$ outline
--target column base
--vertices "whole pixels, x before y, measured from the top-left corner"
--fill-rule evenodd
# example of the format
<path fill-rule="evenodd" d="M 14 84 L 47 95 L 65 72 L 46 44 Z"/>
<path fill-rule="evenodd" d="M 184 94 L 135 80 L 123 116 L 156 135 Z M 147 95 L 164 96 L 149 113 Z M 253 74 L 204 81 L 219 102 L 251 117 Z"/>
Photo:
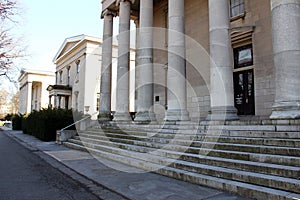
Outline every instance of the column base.
<path fill-rule="evenodd" d="M 235 107 L 231 106 L 222 106 L 218 107 L 212 107 L 211 110 L 206 119 L 208 121 L 229 121 L 238 120 L 239 118 L 237 114 L 237 111 Z"/>
<path fill-rule="evenodd" d="M 273 109 L 272 113 L 270 117 L 270 119 L 300 119 L 300 102 L 279 102 L 281 103 L 276 103 L 273 105 Z"/>
<path fill-rule="evenodd" d="M 136 116 L 134 120 L 136 122 L 147 122 L 156 121 L 156 117 L 154 112 L 144 111 L 146 112 L 137 112 Z"/>
<path fill-rule="evenodd" d="M 110 112 L 106 112 L 104 113 L 99 113 L 98 118 L 98 122 L 100 123 L 109 122 L 107 121 L 112 121 L 112 117 L 113 118 Z"/>
<path fill-rule="evenodd" d="M 116 112 L 114 115 L 113 121 L 118 122 L 124 122 L 128 121 L 128 122 L 132 121 L 132 119 L 129 113 L 128 112 L 122 113 Z"/>
<path fill-rule="evenodd" d="M 188 111 L 186 110 L 174 109 L 170 109 L 172 110 L 167 110 L 166 115 L 164 120 L 167 121 L 190 121 L 190 119 Z"/>

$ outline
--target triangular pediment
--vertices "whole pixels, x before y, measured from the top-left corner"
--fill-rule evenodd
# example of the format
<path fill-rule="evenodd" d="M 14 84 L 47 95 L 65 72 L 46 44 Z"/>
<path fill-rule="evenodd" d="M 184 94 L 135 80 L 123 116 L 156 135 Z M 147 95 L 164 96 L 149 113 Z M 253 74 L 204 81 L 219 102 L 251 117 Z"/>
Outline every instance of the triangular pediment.
<path fill-rule="evenodd" d="M 84 35 L 80 35 L 72 37 L 65 39 L 59 50 L 56 54 L 53 60 L 54 63 L 56 63 L 56 61 L 63 57 L 75 48 L 81 44 L 82 44 L 83 41 L 90 41 L 100 43 L 100 38 L 95 37 L 91 36 L 89 36 L 82 34 Z"/>
<path fill-rule="evenodd" d="M 63 55 L 75 46 L 79 41 L 73 41 L 75 42 L 71 42 L 67 43 L 60 53 L 57 58 L 58 58 Z"/>
<path fill-rule="evenodd" d="M 64 55 L 73 48 L 85 38 L 85 35 L 80 35 L 76 36 L 65 39 L 59 50 L 55 56 L 53 62 L 54 62 L 58 59 Z"/>

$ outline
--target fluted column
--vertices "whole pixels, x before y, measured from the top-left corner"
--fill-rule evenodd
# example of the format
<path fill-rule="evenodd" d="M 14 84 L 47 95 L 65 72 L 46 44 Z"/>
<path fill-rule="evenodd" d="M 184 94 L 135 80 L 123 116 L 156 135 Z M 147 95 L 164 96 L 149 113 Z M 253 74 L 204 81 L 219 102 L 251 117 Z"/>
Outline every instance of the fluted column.
<path fill-rule="evenodd" d="M 103 12 L 104 23 L 103 24 L 103 34 L 102 55 L 101 77 L 100 82 L 101 80 L 100 87 L 100 103 L 99 114 L 98 119 L 101 121 L 107 121 L 111 119 L 111 80 L 112 72 L 111 74 L 112 68 L 112 47 L 113 25 L 113 21 L 114 13 L 108 10 L 107 10 Z"/>
<path fill-rule="evenodd" d="M 119 0 L 119 22 L 118 51 L 118 55 L 117 78 L 117 88 L 116 95 L 117 99 L 116 106 L 116 112 L 114 116 L 114 121 L 130 121 L 131 119 L 129 112 L 129 69 L 130 47 L 130 21 L 131 1 L 127 0 Z"/>
<path fill-rule="evenodd" d="M 185 59 L 186 55 L 185 48 L 185 14 L 184 10 L 185 8 L 184 4 L 184 0 L 169 0 L 169 14 L 168 18 L 169 20 L 168 55 L 168 73 L 167 77 L 168 97 L 168 108 L 165 119 L 168 121 L 189 120 L 189 115 L 187 111 L 187 102 L 186 79 L 186 63 Z"/>
<path fill-rule="evenodd" d="M 275 93 L 275 102 L 273 105 L 273 111 L 270 117 L 272 119 L 293 119 L 300 118 L 300 0 L 271 0 L 272 23 L 273 35 L 274 64 L 275 66 L 275 80 L 276 84 Z"/>
<path fill-rule="evenodd" d="M 210 82 L 211 84 L 210 88 L 211 102 L 211 113 L 208 117 L 208 119 L 213 120 L 233 120 L 238 119 L 236 110 L 234 106 L 233 74 L 232 49 L 231 45 L 230 28 L 229 5 L 229 0 L 209 0 L 209 22 L 210 44 L 211 67 L 210 68 Z"/>
<path fill-rule="evenodd" d="M 153 88 L 153 0 L 140 0 L 140 27 L 138 37 L 139 35 L 139 42 L 138 49 L 137 53 L 138 65 L 136 70 L 138 79 L 137 80 L 137 99 L 138 99 L 136 107 L 137 109 L 137 113 L 135 121 L 139 121 L 143 122 L 148 121 L 155 121 L 155 116 L 153 110 L 153 103 L 154 99 L 153 94 L 154 93 Z"/>

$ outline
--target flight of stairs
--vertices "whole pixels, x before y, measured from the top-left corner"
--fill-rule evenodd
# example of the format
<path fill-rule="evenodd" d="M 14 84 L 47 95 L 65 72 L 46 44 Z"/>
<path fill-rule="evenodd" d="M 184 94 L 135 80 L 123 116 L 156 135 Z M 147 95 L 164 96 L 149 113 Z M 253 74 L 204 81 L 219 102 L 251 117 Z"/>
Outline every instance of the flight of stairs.
<path fill-rule="evenodd" d="M 254 199 L 300 199 L 300 125 L 251 125 L 247 124 L 219 126 L 206 124 L 202 125 L 191 122 L 179 123 L 153 124 L 146 125 L 129 123 L 117 124 L 112 123 L 101 126 L 95 126 L 64 142 L 65 146 L 90 152 L 98 156 L 113 160 L 118 162 L 178 179 L 226 191 Z"/>

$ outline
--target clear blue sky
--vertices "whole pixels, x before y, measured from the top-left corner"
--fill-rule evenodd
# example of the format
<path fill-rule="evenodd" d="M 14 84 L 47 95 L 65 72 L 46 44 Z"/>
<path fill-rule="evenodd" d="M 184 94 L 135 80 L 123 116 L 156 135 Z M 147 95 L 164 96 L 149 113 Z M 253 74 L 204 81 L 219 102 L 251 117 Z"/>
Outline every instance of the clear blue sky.
<path fill-rule="evenodd" d="M 21 7 L 23 7 L 22 15 L 24 16 L 19 30 L 20 34 L 23 34 L 25 42 L 28 47 L 27 51 L 30 55 L 27 62 L 24 62 L 22 67 L 27 68 L 31 68 L 45 70 L 54 70 L 54 66 L 52 60 L 65 38 L 77 35 L 84 34 L 102 37 L 102 20 L 100 20 L 101 8 L 101 0 L 54 0 L 20 0 Z"/>

